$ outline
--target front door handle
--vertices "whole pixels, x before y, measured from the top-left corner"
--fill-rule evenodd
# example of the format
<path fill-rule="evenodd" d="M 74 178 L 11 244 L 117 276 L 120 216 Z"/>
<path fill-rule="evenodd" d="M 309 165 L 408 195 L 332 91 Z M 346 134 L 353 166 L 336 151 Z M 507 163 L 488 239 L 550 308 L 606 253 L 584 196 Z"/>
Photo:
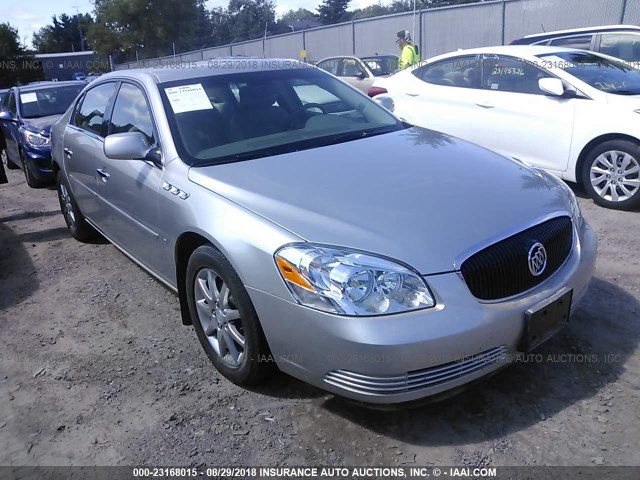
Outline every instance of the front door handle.
<path fill-rule="evenodd" d="M 110 177 L 110 174 L 106 172 L 104 168 L 100 168 L 96 170 L 96 171 L 101 178 L 102 178 L 103 182 L 107 182 Z"/>
<path fill-rule="evenodd" d="M 477 106 L 486 109 L 490 109 L 495 108 L 495 106 L 489 103 L 476 103 Z"/>
<path fill-rule="evenodd" d="M 73 151 L 68 148 L 65 147 L 64 149 L 64 153 L 69 157 L 71 157 L 73 155 Z"/>
<path fill-rule="evenodd" d="M 417 93 L 412 93 L 414 92 L 410 93 L 408 92 L 405 94 L 412 97 L 416 97 L 420 95 Z"/>

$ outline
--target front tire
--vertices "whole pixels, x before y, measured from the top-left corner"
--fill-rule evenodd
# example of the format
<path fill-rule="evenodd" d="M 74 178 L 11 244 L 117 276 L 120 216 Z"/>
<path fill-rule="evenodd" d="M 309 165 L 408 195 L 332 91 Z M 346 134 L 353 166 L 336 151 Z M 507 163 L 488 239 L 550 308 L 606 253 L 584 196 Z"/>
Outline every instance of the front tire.
<path fill-rule="evenodd" d="M 596 204 L 608 208 L 620 210 L 629 210 L 640 206 L 640 145 L 634 142 L 626 140 L 612 140 L 603 143 L 594 148 L 587 156 L 582 173 L 582 180 L 585 188 Z"/>
<path fill-rule="evenodd" d="M 96 236 L 97 232 L 86 220 L 80 211 L 68 185 L 67 181 L 62 171 L 58 171 L 56 179 L 58 196 L 61 210 L 70 233 L 77 241 L 85 242 Z"/>
<path fill-rule="evenodd" d="M 220 373 L 235 384 L 248 385 L 258 383 L 270 377 L 275 369 L 275 365 L 271 357 L 268 345 L 250 298 L 239 277 L 227 259 L 217 250 L 208 244 L 195 249 L 189 260 L 186 275 L 186 291 L 189 309 L 193 324 L 200 342 L 211 361 Z"/>
<path fill-rule="evenodd" d="M 27 185 L 32 188 L 40 188 L 44 186 L 44 182 L 35 178 L 31 169 L 32 167 L 28 160 L 21 155 L 21 159 L 23 168 L 23 171 Z"/>
<path fill-rule="evenodd" d="M 20 168 L 10 160 L 9 159 L 7 154 L 6 149 L 3 149 L 1 153 L 1 157 L 3 162 L 9 170 L 15 170 Z"/>

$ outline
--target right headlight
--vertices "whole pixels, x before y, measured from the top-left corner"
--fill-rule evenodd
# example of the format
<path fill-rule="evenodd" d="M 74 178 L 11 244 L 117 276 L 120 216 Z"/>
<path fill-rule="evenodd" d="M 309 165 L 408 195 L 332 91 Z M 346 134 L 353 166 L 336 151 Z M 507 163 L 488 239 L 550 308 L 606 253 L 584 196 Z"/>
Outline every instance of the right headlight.
<path fill-rule="evenodd" d="M 541 169 L 534 169 L 538 174 L 551 180 L 566 194 L 569 199 L 570 205 L 570 213 L 573 221 L 578 231 L 582 229 L 584 221 L 580 207 L 576 196 L 572 189 L 561 179 Z"/>
<path fill-rule="evenodd" d="M 397 262 L 372 254 L 345 248 L 299 243 L 284 246 L 275 253 L 276 264 L 282 277 L 293 296 L 300 304 L 313 308 L 342 315 L 367 316 L 397 313 L 435 307 L 435 300 L 425 281 L 417 272 Z"/>

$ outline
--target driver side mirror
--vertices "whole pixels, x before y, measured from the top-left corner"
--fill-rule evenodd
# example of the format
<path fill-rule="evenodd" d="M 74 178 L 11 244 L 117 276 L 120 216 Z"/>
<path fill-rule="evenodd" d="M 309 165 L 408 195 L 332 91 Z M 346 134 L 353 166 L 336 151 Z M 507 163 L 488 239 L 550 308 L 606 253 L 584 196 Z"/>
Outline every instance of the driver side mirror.
<path fill-rule="evenodd" d="M 560 97 L 564 96 L 565 92 L 565 88 L 563 83 L 560 79 L 556 78 L 542 78 L 538 80 L 539 88 L 546 94 L 551 96 Z"/>
<path fill-rule="evenodd" d="M 149 160 L 155 163 L 159 162 L 159 152 L 149 144 L 144 134 L 140 132 L 127 132 L 123 133 L 112 134 L 105 137 L 103 147 L 104 153 L 107 158 L 118 160 Z"/>
<path fill-rule="evenodd" d="M 0 120 L 9 121 L 11 122 L 16 120 L 14 115 L 11 112 L 7 111 L 3 111 L 1 112 L 0 113 Z"/>
<path fill-rule="evenodd" d="M 367 77 L 367 76 L 366 72 L 362 71 L 359 72 L 359 73 L 355 75 L 358 79 L 362 80 Z"/>

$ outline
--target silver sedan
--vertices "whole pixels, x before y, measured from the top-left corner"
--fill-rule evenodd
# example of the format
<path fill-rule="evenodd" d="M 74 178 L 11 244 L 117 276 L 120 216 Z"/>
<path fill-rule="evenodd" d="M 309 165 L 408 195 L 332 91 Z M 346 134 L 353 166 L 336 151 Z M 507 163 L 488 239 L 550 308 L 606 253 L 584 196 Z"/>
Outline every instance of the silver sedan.
<path fill-rule="evenodd" d="M 179 296 L 183 324 L 192 324 L 207 355 L 225 378 L 242 385 L 265 380 L 276 369 L 337 394 L 372 403 L 398 403 L 442 393 L 491 373 L 532 349 L 564 327 L 588 286 L 594 267 L 597 240 L 581 214 L 573 192 L 557 179 L 454 137 L 407 125 L 364 95 L 317 68 L 289 60 L 224 59 L 171 69 L 117 71 L 102 76 L 87 86 L 52 131 L 53 161 L 61 209 L 72 236 L 82 242 L 98 232 Z"/>

